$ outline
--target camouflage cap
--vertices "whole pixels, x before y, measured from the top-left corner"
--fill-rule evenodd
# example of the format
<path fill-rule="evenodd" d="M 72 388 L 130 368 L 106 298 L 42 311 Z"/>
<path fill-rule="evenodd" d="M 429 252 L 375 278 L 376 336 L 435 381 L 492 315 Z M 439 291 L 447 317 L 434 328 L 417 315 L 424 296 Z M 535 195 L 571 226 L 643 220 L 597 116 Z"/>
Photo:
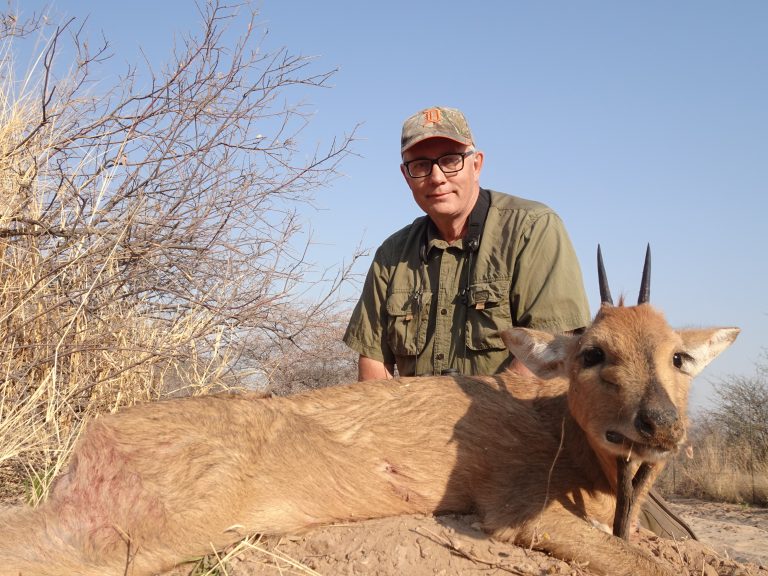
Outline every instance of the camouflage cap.
<path fill-rule="evenodd" d="M 437 137 L 446 138 L 468 146 L 473 144 L 473 138 L 467 122 L 462 112 L 455 108 L 433 107 L 421 111 L 408 118 L 403 124 L 401 140 L 401 154 L 417 143 L 427 139 Z"/>

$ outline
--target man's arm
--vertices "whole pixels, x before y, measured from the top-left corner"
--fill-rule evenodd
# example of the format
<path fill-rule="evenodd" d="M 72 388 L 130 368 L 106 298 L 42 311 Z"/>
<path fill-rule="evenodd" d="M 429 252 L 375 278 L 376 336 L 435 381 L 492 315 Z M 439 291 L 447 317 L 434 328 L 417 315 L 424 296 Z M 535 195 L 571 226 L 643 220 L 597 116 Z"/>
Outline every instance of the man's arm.
<path fill-rule="evenodd" d="M 347 345 L 359 354 L 358 369 L 358 381 L 393 378 L 395 358 L 389 347 L 386 330 L 388 319 L 386 304 L 391 267 L 386 264 L 385 250 L 383 244 L 376 252 L 366 277 L 360 297 L 350 318 L 343 340 Z"/>
<path fill-rule="evenodd" d="M 386 363 L 361 355 L 360 354 L 358 364 L 358 381 L 377 379 L 389 379 L 393 378 L 394 372 L 394 364 L 384 364 Z"/>

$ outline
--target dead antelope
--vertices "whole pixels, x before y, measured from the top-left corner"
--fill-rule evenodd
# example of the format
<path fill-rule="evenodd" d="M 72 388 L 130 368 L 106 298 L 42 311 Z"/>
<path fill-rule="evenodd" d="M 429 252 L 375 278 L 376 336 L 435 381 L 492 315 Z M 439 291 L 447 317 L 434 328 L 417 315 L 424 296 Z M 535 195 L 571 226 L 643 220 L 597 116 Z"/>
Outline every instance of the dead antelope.
<path fill-rule="evenodd" d="M 611 306 L 603 280 L 604 302 L 591 327 L 579 336 L 552 335 L 516 327 L 502 334 L 508 348 L 541 378 L 559 378 L 549 382 L 509 373 L 488 377 L 428 377 L 368 382 L 318 390 L 288 398 L 258 398 L 246 395 L 212 396 L 172 400 L 139 406 L 91 421 L 75 447 L 67 472 L 58 478 L 47 501 L 36 509 L 13 509 L 0 518 L 0 575 L 149 575 L 232 543 L 247 533 L 290 533 L 321 524 L 412 513 L 477 512 L 485 529 L 494 537 L 587 564 L 597 575 L 672 574 L 647 554 L 597 527 L 614 521 L 617 488 L 624 494 L 616 522 L 617 532 L 627 531 L 634 503 L 642 499 L 666 458 L 685 438 L 685 409 L 690 379 L 737 337 L 737 328 L 674 331 L 647 302 L 648 281 L 646 273 L 638 306 Z"/>

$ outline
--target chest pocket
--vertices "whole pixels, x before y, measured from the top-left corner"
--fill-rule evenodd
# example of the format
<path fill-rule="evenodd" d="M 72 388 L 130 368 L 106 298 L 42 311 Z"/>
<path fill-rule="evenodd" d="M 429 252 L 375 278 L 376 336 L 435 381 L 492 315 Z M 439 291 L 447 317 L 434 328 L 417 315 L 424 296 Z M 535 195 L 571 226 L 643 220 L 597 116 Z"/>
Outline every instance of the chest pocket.
<path fill-rule="evenodd" d="M 468 348 L 475 351 L 504 349 L 505 345 L 497 332 L 512 327 L 512 321 L 509 298 L 510 280 L 497 280 L 492 282 L 473 284 L 468 293 L 466 343 Z"/>
<path fill-rule="evenodd" d="M 407 292 L 394 292 L 388 297 L 386 305 L 388 317 L 387 336 L 390 347 L 394 354 L 398 356 L 416 356 L 423 350 L 426 340 L 426 335 L 431 299 L 431 292 L 424 292 L 421 296 L 421 306 L 413 291 Z"/>

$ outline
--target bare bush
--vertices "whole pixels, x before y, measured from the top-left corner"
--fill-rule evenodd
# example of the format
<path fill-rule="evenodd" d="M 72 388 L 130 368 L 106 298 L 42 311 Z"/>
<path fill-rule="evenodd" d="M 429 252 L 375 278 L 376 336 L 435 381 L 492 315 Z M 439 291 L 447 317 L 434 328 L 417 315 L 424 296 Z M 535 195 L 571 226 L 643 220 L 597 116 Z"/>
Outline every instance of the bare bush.
<path fill-rule="evenodd" d="M 317 71 L 311 59 L 264 47 L 249 6 L 230 7 L 214 1 L 200 6 L 201 31 L 183 38 L 164 67 L 130 68 L 107 89 L 94 80 L 110 51 L 107 43 L 90 44 L 74 19 L 49 32 L 44 51 L 19 78 L 15 44 L 29 40 L 36 23 L 23 29 L 6 13 L 0 68 L 0 298 L 0 398 L 0 463 L 45 445 L 65 446 L 84 415 L 156 396 L 173 388 L 202 388 L 224 380 L 234 385 L 253 385 L 242 365 L 261 357 L 248 346 L 274 346 L 297 341 L 308 327 L 317 328 L 317 318 L 330 318 L 340 303 L 334 295 L 348 278 L 353 261 L 327 275 L 314 276 L 300 210 L 313 205 L 315 191 L 335 177 L 339 162 L 349 153 L 352 133 L 308 154 L 298 146 L 300 134 L 311 117 L 300 102 L 307 90 L 326 87 L 333 71 Z M 305 284 L 315 283 L 310 299 Z M 243 31 L 232 40 L 237 24 Z"/>
<path fill-rule="evenodd" d="M 267 389 L 272 393 L 278 395 L 288 395 L 306 390 L 352 382 L 357 379 L 357 355 L 343 343 L 342 338 L 349 315 L 348 313 L 341 313 L 328 318 L 318 318 L 315 323 L 294 340 L 281 342 L 272 351 L 270 358 L 266 358 L 262 364 L 268 384 Z"/>
<path fill-rule="evenodd" d="M 717 397 L 714 408 L 709 411 L 708 415 L 723 432 L 728 440 L 735 443 L 742 441 L 748 443 L 752 448 L 752 453 L 757 461 L 768 461 L 768 362 L 757 364 L 754 376 L 732 376 L 721 380 L 714 386 Z"/>

